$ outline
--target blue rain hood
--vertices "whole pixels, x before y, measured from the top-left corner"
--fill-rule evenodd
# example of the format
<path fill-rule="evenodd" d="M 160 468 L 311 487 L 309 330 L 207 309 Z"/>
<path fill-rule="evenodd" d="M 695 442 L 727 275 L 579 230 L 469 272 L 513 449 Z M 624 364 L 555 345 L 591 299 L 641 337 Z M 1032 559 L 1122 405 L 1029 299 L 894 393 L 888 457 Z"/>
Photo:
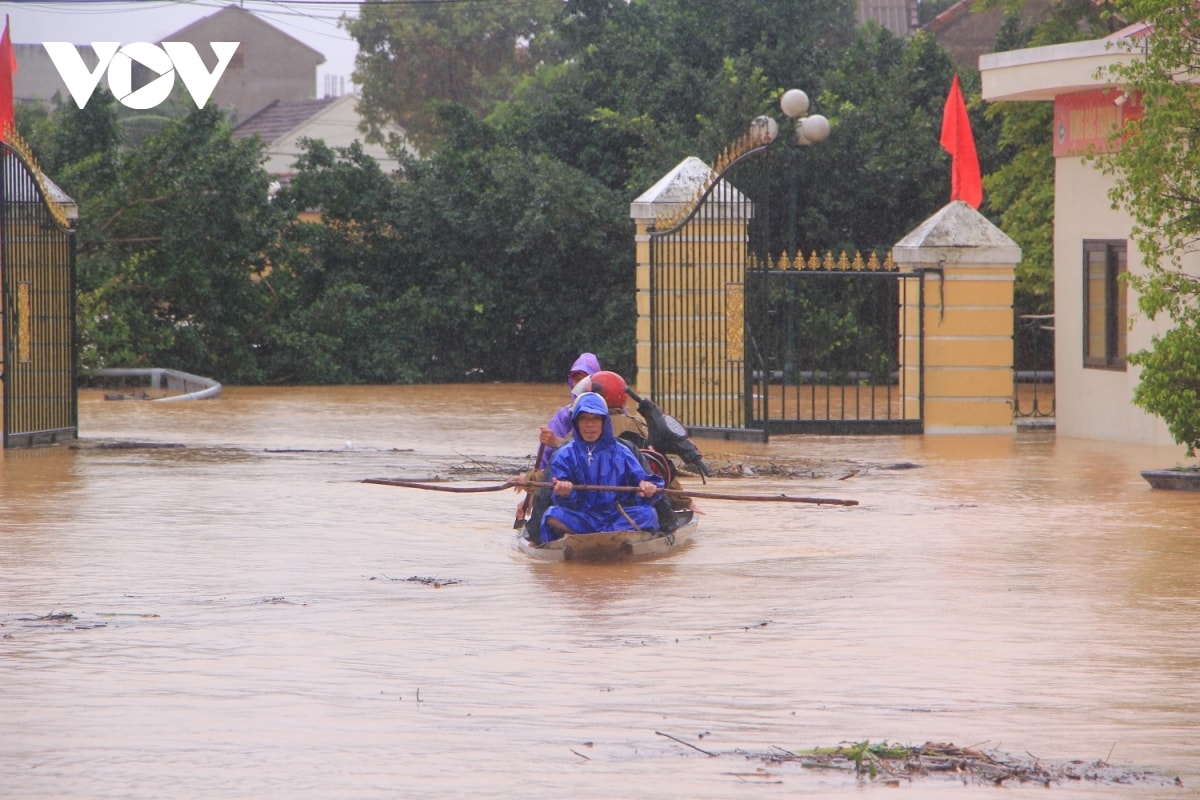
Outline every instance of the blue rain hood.
<path fill-rule="evenodd" d="M 611 417 L 605 399 L 595 392 L 585 392 L 578 397 L 572 407 L 571 416 L 575 440 L 586 446 L 578 428 L 578 419 L 581 413 L 589 413 L 604 417 L 604 426 L 600 437 L 592 446 L 598 449 L 602 447 L 606 448 L 616 443 L 613 433 Z"/>

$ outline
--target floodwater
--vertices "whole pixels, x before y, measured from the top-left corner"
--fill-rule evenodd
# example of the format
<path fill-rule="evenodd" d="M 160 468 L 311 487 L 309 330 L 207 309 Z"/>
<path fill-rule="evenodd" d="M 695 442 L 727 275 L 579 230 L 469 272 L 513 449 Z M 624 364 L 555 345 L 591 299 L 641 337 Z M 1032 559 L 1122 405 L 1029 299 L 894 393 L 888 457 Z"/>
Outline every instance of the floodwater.
<path fill-rule="evenodd" d="M 566 396 L 564 386 L 486 386 L 227 389 L 221 399 L 192 403 L 112 402 L 90 392 L 81 401 L 79 446 L 5 452 L 0 458 L 0 797 L 10 800 L 65 798 L 364 798 L 847 798 L 890 791 L 915 796 L 1195 797 L 1200 786 L 1200 494 L 1153 491 L 1137 471 L 1177 464 L 1179 452 L 1054 438 L 1053 431 L 1002 436 L 781 437 L 764 444 L 701 442 L 708 459 L 763 473 L 777 461 L 812 465 L 797 477 L 733 477 L 685 485 L 717 492 L 853 498 L 858 507 L 707 500 L 695 543 L 665 559 L 630 565 L 535 564 L 514 546 L 514 492 L 455 494 L 363 484 L 360 479 L 454 477 L 490 485 L 533 461 L 538 426 Z M 899 743 L 948 742 L 1057 761 L 1102 761 L 1183 781 L 991 787 L 942 778 L 886 788 L 846 773 L 764 761 L 773 748 L 810 748 L 865 740 Z"/>

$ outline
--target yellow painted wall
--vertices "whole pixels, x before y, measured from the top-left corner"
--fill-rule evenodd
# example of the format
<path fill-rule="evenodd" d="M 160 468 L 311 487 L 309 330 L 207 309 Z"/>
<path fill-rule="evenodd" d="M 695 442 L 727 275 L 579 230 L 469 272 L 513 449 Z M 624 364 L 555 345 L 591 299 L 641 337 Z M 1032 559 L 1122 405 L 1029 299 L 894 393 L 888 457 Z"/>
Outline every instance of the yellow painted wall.
<path fill-rule="evenodd" d="M 942 273 L 926 273 L 924 297 L 924 427 L 927 432 L 962 430 L 989 430 L 1012 427 L 1013 359 L 1013 278 L 1015 265 L 943 264 Z M 911 285 L 904 294 L 902 312 L 908 334 L 901 343 L 901 386 L 906 415 L 917 413 L 920 375 L 914 365 L 921 363 L 919 328 L 915 323 L 921 316 L 917 288 Z"/>
<path fill-rule="evenodd" d="M 925 404 L 925 419 L 924 426 L 926 433 L 943 433 L 958 430 L 982 432 L 1008 428 L 1012 428 L 1013 413 L 1011 400 L 995 398 L 989 399 L 953 397 L 934 397 L 927 394 Z"/>

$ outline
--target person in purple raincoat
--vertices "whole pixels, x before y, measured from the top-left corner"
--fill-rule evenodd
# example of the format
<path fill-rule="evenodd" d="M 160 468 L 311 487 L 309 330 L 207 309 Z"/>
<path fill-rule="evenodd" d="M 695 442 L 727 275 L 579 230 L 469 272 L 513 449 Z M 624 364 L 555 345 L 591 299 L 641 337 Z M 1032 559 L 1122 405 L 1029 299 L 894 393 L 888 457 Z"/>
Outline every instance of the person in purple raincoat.
<path fill-rule="evenodd" d="M 540 456 L 536 465 L 536 469 L 545 469 L 550 463 L 554 450 L 563 444 L 572 432 L 571 412 L 572 402 L 559 409 L 539 431 Z M 579 381 L 601 370 L 600 362 L 594 354 L 586 352 L 580 354 L 569 370 L 567 383 L 569 389 L 573 389 Z"/>
<path fill-rule="evenodd" d="M 647 471 L 632 450 L 616 440 L 606 400 L 596 393 L 586 392 L 577 397 L 572 410 L 573 438 L 556 450 L 549 469 L 549 477 L 553 484 L 551 505 L 542 516 L 540 531 L 542 542 L 550 541 L 568 533 L 585 533 L 620 530 L 659 530 L 659 520 L 653 504 L 656 495 L 664 486 L 662 478 Z M 575 485 L 636 487 L 637 491 L 577 490 Z"/>

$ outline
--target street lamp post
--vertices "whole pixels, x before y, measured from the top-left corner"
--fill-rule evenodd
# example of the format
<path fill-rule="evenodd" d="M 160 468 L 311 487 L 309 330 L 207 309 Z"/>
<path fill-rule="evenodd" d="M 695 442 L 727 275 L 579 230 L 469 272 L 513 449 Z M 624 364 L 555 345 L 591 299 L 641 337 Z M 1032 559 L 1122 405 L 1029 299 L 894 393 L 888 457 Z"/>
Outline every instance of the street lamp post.
<path fill-rule="evenodd" d="M 780 101 L 780 107 L 784 114 L 794 121 L 794 140 L 796 147 L 791 149 L 789 157 L 789 194 L 788 247 L 789 257 L 793 260 L 797 259 L 798 190 L 796 174 L 796 160 L 799 154 L 799 148 L 824 141 L 830 133 L 830 125 L 828 119 L 821 115 L 804 116 L 809 107 L 809 99 L 806 93 L 798 89 L 790 89 L 783 94 Z"/>
<path fill-rule="evenodd" d="M 789 149 L 788 162 L 788 177 L 789 207 L 787 225 L 787 257 L 794 263 L 801 258 L 797 251 L 798 194 L 797 163 L 800 148 L 824 141 L 829 136 L 831 128 L 828 118 L 818 114 L 805 116 L 810 104 L 806 93 L 798 89 L 789 89 L 780 97 L 780 109 L 794 123 L 794 147 Z M 786 316 L 786 355 L 783 373 L 785 384 L 793 381 L 795 376 L 794 312 L 795 301 L 794 284 L 789 283 L 789 301 Z M 775 140 L 779 132 L 778 123 L 770 116 L 761 116 L 754 120 L 751 127 L 753 132 L 770 142 Z"/>

